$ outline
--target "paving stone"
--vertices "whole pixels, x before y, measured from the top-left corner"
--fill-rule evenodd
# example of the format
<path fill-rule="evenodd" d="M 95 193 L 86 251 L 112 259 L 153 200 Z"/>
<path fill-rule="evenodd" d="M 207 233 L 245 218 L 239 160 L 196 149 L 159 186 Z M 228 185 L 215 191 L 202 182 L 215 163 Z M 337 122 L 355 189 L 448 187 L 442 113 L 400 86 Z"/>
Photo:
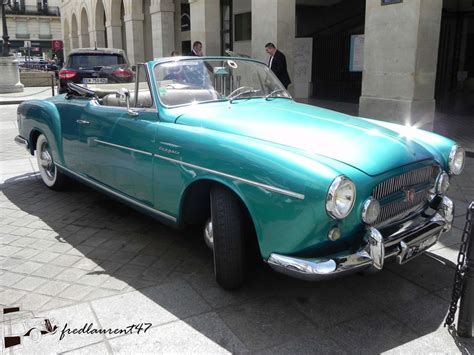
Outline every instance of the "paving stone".
<path fill-rule="evenodd" d="M 30 228 L 24 227 L 20 227 L 16 229 L 15 229 L 10 232 L 13 235 L 22 236 L 26 236 L 34 231 L 35 230 Z"/>
<path fill-rule="evenodd" d="M 95 247 L 90 247 L 81 245 L 80 247 L 74 247 L 66 252 L 67 254 L 71 255 L 75 255 L 83 257 L 84 256 L 88 256 L 94 249 L 95 251 Z M 73 245 L 75 244 L 73 243 L 72 243 Z"/>
<path fill-rule="evenodd" d="M 135 257 L 136 254 L 131 252 L 129 252 L 117 251 L 109 256 L 109 257 L 106 259 L 110 261 L 121 262 L 126 262 L 130 260 Z"/>
<path fill-rule="evenodd" d="M 73 267 L 86 270 L 94 270 L 98 265 L 98 263 L 85 257 L 83 258 L 81 258 L 78 262 L 73 265 Z"/>
<path fill-rule="evenodd" d="M 51 296 L 55 296 L 62 291 L 67 287 L 71 285 L 70 284 L 65 282 L 59 281 L 49 281 L 44 284 L 35 290 L 35 293 L 43 294 Z"/>
<path fill-rule="evenodd" d="M 89 271 L 87 274 L 83 275 L 80 279 L 76 281 L 79 284 L 83 284 L 91 286 L 99 286 L 103 285 L 110 276 L 107 274 L 102 274 L 95 271 Z"/>
<path fill-rule="evenodd" d="M 42 311 L 56 310 L 62 308 L 77 304 L 77 301 L 59 298 L 55 297 L 43 305 L 40 309 Z"/>
<path fill-rule="evenodd" d="M 59 297 L 77 301 L 80 301 L 84 299 L 87 294 L 94 290 L 94 287 L 89 286 L 85 285 L 72 285 L 57 295 L 59 296 Z"/>
<path fill-rule="evenodd" d="M 45 264 L 34 272 L 33 271 L 33 275 L 40 276 L 48 278 L 53 278 L 63 271 L 65 269 L 64 267 L 47 264 Z"/>
<path fill-rule="evenodd" d="M 14 254 L 13 257 L 27 260 L 31 260 L 31 258 L 38 254 L 41 251 L 39 251 L 35 249 L 23 248 L 23 249 Z"/>
<path fill-rule="evenodd" d="M 39 287 L 39 286 L 43 285 L 48 281 L 47 279 L 33 276 L 27 276 L 11 286 L 14 288 L 19 289 L 26 291 L 32 291 Z"/>
<path fill-rule="evenodd" d="M 31 260 L 34 261 L 45 263 L 48 263 L 56 258 L 62 254 L 48 251 L 43 251 L 38 254 L 32 257 Z"/>
<path fill-rule="evenodd" d="M 19 273 L 31 274 L 43 266 L 44 265 L 39 263 L 27 261 L 16 267 L 15 266 L 15 271 Z"/>
<path fill-rule="evenodd" d="M 21 250 L 21 248 L 19 247 L 7 245 L 8 246 L 4 246 L 0 247 L 0 255 L 3 256 L 13 256 L 13 255 Z"/>
<path fill-rule="evenodd" d="M 130 265 L 126 264 L 120 268 L 114 274 L 129 277 L 136 277 L 136 278 L 140 277 L 147 268 L 142 266 Z"/>
<path fill-rule="evenodd" d="M 59 242 L 61 243 L 54 243 L 54 244 L 50 246 L 49 250 L 55 252 L 57 252 L 61 254 L 65 253 L 71 249 L 73 248 L 69 243 L 63 242 Z"/>
<path fill-rule="evenodd" d="M 16 306 L 18 305 L 18 301 L 27 294 L 26 292 L 19 290 L 12 289 L 8 289 L 1 292 L 0 293 L 0 303 L 1 305 L 10 306 Z"/>
<path fill-rule="evenodd" d="M 4 258 L 4 259 L 0 261 L 0 269 L 4 270 L 15 271 L 16 271 L 18 267 L 25 263 L 26 262 L 22 259 L 8 258 Z"/>
<path fill-rule="evenodd" d="M 41 309 L 41 307 L 52 299 L 52 297 L 29 292 L 26 296 L 17 301 L 21 303 L 22 309 L 29 310 L 35 312 Z"/>
<path fill-rule="evenodd" d="M 78 280 L 83 276 L 87 274 L 90 271 L 80 269 L 72 268 L 67 268 L 62 272 L 55 277 L 55 279 L 59 280 L 68 281 L 72 283 L 76 282 Z"/>
<path fill-rule="evenodd" d="M 64 266 L 70 266 L 76 263 L 83 258 L 79 256 L 69 255 L 61 255 L 50 262 L 52 263 L 52 264 Z"/>
<path fill-rule="evenodd" d="M 9 287 L 18 282 L 26 276 L 24 275 L 18 274 L 6 271 L 4 272 L 0 272 L 0 285 L 3 286 Z"/>
<path fill-rule="evenodd" d="M 102 271 L 107 274 L 110 275 L 114 273 L 117 270 L 124 265 L 123 263 L 115 262 L 105 260 L 107 261 L 101 261 L 98 267 L 95 268 L 94 271 Z"/>
<path fill-rule="evenodd" d="M 129 264 L 141 266 L 150 266 L 158 260 L 158 257 L 151 255 L 138 254 L 136 257 L 129 261 Z"/>
<path fill-rule="evenodd" d="M 9 244 L 14 241 L 21 237 L 17 236 L 5 234 L 2 234 L 1 236 L 0 234 L 0 244 L 5 244 L 3 245 Z"/>

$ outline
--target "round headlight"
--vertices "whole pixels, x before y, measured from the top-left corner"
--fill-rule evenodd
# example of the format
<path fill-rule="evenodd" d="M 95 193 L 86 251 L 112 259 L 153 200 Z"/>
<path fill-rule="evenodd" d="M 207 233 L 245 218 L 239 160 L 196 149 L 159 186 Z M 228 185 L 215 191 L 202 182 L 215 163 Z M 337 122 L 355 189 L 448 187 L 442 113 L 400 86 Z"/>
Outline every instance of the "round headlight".
<path fill-rule="evenodd" d="M 380 213 L 380 205 L 378 201 L 372 197 L 369 197 L 364 203 L 363 205 L 362 216 L 363 221 L 368 224 L 373 224 L 377 219 Z"/>
<path fill-rule="evenodd" d="M 347 178 L 343 176 L 338 176 L 332 183 L 327 194 L 326 201 L 326 209 L 329 215 L 336 219 L 341 219 L 346 217 L 351 211 L 355 202 L 356 192 L 355 186 L 352 181 Z"/>
<path fill-rule="evenodd" d="M 436 192 L 440 194 L 442 194 L 446 193 L 450 185 L 449 175 L 445 172 L 441 172 L 438 176 L 436 183 Z"/>
<path fill-rule="evenodd" d="M 448 161 L 449 163 L 449 167 L 450 173 L 455 175 L 459 175 L 463 170 L 465 159 L 465 150 L 461 147 L 457 145 L 454 145 L 451 150 Z"/>

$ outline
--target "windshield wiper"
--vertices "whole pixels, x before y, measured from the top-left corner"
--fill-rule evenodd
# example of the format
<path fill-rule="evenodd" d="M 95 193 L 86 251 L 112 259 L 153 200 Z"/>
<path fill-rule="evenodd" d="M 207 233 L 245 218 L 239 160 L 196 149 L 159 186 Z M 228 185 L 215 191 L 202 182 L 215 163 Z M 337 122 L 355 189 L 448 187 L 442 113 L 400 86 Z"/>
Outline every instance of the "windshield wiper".
<path fill-rule="evenodd" d="M 231 97 L 226 98 L 229 100 L 230 104 L 231 103 L 236 99 L 241 96 L 245 94 L 253 94 L 258 92 L 262 90 L 252 89 L 247 89 L 249 90 L 242 91 Z"/>
<path fill-rule="evenodd" d="M 286 90 L 284 89 L 278 88 L 280 89 L 276 89 L 271 92 L 265 96 L 266 101 L 267 100 L 275 94 L 280 92 L 284 92 Z"/>

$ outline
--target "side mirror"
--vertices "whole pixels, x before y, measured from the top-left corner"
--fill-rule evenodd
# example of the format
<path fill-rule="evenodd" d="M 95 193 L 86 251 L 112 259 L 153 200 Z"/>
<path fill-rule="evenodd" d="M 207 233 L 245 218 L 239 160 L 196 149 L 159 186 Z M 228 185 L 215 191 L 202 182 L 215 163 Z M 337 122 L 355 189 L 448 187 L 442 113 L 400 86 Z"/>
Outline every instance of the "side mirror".
<path fill-rule="evenodd" d="M 125 88 L 122 88 L 116 91 L 116 98 L 118 98 L 120 100 L 124 100 L 126 101 L 127 111 L 130 116 L 137 116 L 138 114 L 139 113 L 130 108 L 130 94 L 129 90 Z"/>

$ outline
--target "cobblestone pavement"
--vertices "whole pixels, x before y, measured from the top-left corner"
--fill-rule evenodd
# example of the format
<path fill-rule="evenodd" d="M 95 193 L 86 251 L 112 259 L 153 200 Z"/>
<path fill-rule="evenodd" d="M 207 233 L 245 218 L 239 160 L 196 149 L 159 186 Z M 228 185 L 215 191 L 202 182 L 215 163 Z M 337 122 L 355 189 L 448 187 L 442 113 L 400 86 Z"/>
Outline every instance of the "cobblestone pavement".
<path fill-rule="evenodd" d="M 11 141 L 16 134 L 15 106 L 3 106 L 0 115 L 0 304 L 21 307 L 37 316 L 54 320 L 61 330 L 53 335 L 44 335 L 37 343 L 25 336 L 20 349 L 9 353 L 131 353 L 184 352 L 203 353 L 244 352 L 271 353 L 428 353 L 441 351 L 445 353 L 474 353 L 474 341 L 452 337 L 443 325 L 449 302 L 456 258 L 468 202 L 474 199 L 474 159 L 468 159 L 465 174 L 452 181 L 451 194 L 457 205 L 455 227 L 428 253 L 403 266 L 389 265 L 380 273 L 372 275 L 362 274 L 322 283 L 306 283 L 274 273 L 262 264 L 242 290 L 227 293 L 218 287 L 213 278 L 212 253 L 205 247 L 200 231 L 188 229 L 178 231 L 167 227 L 78 183 L 63 192 L 52 192 L 44 186 L 37 175 L 35 159 Z M 132 334 L 98 334 L 90 329 L 123 329 L 135 324 L 143 327 L 139 335 L 137 326 Z M 5 315 L 1 327 L 4 335 L 11 333 L 13 325 L 25 327 L 25 322 Z M 72 329 L 82 329 L 90 331 L 71 335 Z"/>

